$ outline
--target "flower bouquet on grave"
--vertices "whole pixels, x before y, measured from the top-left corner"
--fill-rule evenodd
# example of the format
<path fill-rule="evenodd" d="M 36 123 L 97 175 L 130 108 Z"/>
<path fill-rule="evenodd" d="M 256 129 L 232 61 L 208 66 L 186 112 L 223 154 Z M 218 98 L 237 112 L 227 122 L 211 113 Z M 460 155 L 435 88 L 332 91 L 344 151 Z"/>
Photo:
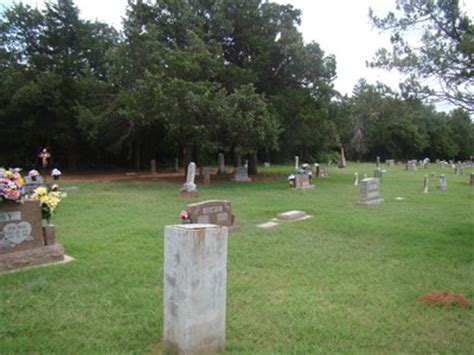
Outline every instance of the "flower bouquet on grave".
<path fill-rule="evenodd" d="M 182 220 L 182 224 L 187 224 L 191 223 L 191 220 L 189 219 L 189 215 L 188 211 L 184 210 L 182 210 L 179 215 Z"/>
<path fill-rule="evenodd" d="M 66 193 L 60 192 L 58 190 L 58 185 L 53 185 L 51 192 L 45 187 L 39 187 L 35 189 L 32 195 L 28 197 L 28 200 L 39 201 L 42 214 L 42 218 L 47 221 L 48 226 L 52 217 L 55 213 L 58 206 L 62 199 L 68 196 Z"/>
<path fill-rule="evenodd" d="M 24 185 L 24 181 L 20 173 L 19 174 L 20 169 L 7 169 L 0 168 L 0 202 L 8 200 L 13 201 L 21 202 L 23 197 L 22 190 L 22 186 Z"/>

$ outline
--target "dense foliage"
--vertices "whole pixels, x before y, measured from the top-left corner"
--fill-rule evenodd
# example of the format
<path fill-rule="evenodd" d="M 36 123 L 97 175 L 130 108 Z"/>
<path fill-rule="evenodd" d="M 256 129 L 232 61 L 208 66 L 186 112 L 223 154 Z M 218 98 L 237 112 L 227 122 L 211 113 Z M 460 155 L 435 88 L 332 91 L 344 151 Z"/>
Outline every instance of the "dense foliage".
<path fill-rule="evenodd" d="M 48 147 L 52 153 L 54 165 L 72 169 L 115 166 L 145 168 L 151 159 L 157 159 L 160 165 L 170 164 L 176 157 L 187 162 L 193 159 L 200 165 L 214 162 L 217 152 L 222 152 L 237 165 L 245 155 L 252 166 L 259 159 L 284 160 L 296 154 L 307 160 L 328 159 L 344 145 L 351 159 L 363 159 L 379 155 L 396 158 L 422 157 L 467 158 L 474 150 L 474 128 L 467 111 L 460 109 L 448 114 L 438 113 L 415 98 L 400 97 L 380 85 L 373 86 L 361 81 L 350 98 L 339 96 L 332 83 L 336 76 L 336 59 L 323 51 L 316 42 L 305 44 L 299 30 L 300 12 L 291 6 L 259 0 L 185 0 L 129 1 L 121 33 L 106 24 L 82 20 L 73 0 L 50 1 L 42 11 L 20 3 L 5 9 L 0 18 L 0 164 L 34 166 L 41 147 Z"/>

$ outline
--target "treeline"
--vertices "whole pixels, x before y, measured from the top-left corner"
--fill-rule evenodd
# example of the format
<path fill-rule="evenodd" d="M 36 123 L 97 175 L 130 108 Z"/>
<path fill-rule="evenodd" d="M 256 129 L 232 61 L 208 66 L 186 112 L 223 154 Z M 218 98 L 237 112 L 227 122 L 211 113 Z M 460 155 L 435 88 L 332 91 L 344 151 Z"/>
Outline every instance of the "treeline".
<path fill-rule="evenodd" d="M 322 161 L 335 157 L 340 147 L 344 147 L 350 159 L 367 159 L 376 156 L 404 159 L 421 157 L 465 159 L 474 152 L 474 128 L 467 112 L 460 109 L 447 114 L 437 112 L 417 99 L 401 98 L 381 85 L 373 86 L 361 81 L 354 90 L 352 97 L 341 97 L 334 89 L 332 83 L 336 76 L 336 59 L 324 52 L 316 42 L 305 44 L 298 28 L 301 13 L 291 6 L 259 0 L 185 0 L 129 1 L 121 33 L 103 23 L 87 21 L 80 18 L 79 11 L 72 0 L 58 0 L 47 4 L 43 11 L 17 3 L 4 10 L 0 18 L 0 165 L 33 165 L 40 148 L 49 147 L 56 165 L 69 169 L 121 167 L 145 168 L 153 158 L 163 165 L 170 164 L 177 157 L 181 161 L 195 160 L 200 165 L 214 162 L 218 152 L 222 152 L 237 165 L 245 156 L 253 168 L 257 160 L 283 161 L 296 154 L 308 161 Z"/>

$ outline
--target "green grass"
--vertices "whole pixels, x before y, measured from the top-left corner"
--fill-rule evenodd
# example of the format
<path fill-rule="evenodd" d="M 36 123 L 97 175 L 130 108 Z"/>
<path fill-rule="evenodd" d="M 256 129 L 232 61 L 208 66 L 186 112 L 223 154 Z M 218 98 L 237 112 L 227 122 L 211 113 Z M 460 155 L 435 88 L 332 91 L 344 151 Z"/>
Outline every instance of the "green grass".
<path fill-rule="evenodd" d="M 245 184 L 222 183 L 209 186 L 198 185 L 200 199 L 230 199 L 240 232 L 230 234 L 228 248 L 227 320 L 227 353 L 315 353 L 319 352 L 378 353 L 473 353 L 473 309 L 430 307 L 416 301 L 417 297 L 434 289 L 459 293 L 473 301 L 473 236 L 474 188 L 468 185 L 468 176 L 454 176 L 451 169 L 446 169 L 449 191 L 435 190 L 437 179 L 430 179 L 430 193 L 423 194 L 423 175 L 428 171 L 406 172 L 402 166 L 390 167 L 381 184 L 382 205 L 371 207 L 357 206 L 359 188 L 352 185 L 352 172 L 373 173 L 373 164 L 352 164 L 346 169 L 330 169 L 330 178 L 317 180 L 315 189 L 303 191 L 288 190 L 284 174 L 292 169 L 284 167 L 261 168 L 260 172 L 273 172 L 277 178 L 270 181 Z M 163 229 L 165 225 L 179 223 L 178 215 L 188 202 L 178 198 L 179 186 L 161 183 L 76 183 L 81 189 L 64 200 L 55 219 L 58 240 L 76 260 L 68 264 L 0 275 L 0 353 L 146 353 L 159 347 L 162 330 Z M 314 217 L 308 220 L 283 224 L 267 231 L 254 226 L 273 218 L 277 213 L 292 209 L 303 209 Z M 394 197 L 405 197 L 401 202 Z"/>

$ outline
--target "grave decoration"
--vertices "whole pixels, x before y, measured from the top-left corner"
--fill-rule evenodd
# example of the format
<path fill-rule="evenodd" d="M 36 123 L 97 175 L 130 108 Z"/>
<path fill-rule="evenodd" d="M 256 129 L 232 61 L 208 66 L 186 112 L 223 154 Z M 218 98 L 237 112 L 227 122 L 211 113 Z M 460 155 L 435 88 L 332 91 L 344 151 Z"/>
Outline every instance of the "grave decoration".
<path fill-rule="evenodd" d="M 11 170 L 0 169 L 0 272 L 18 269 L 25 267 L 64 260 L 64 248 L 55 242 L 55 230 L 54 225 L 49 224 L 61 200 L 66 197 L 66 194 L 58 191 L 58 186 L 54 185 L 50 188 L 41 185 L 31 192 L 27 187 L 26 179 L 21 176 L 19 169 Z M 27 178 L 36 177 L 37 182 L 40 175 L 33 172 Z M 41 223 L 44 219 L 46 224 Z"/>
<path fill-rule="evenodd" d="M 314 186 L 311 182 L 312 178 L 312 172 L 310 168 L 309 169 L 309 164 L 303 164 L 301 168 L 297 169 L 295 173 L 289 175 L 288 178 L 289 187 L 297 189 L 305 189 L 314 188 Z"/>

